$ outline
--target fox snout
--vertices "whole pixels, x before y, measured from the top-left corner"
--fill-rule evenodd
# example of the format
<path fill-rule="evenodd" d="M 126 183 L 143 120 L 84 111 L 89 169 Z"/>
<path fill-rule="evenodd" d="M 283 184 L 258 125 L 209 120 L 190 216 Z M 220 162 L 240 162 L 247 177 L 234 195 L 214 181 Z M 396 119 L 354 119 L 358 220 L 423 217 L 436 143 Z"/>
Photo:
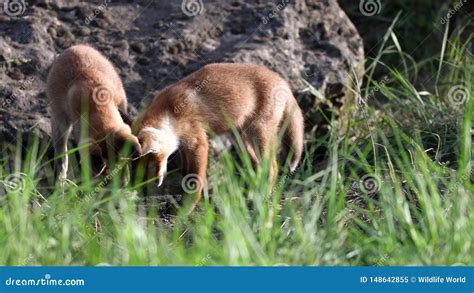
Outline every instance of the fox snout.
<path fill-rule="evenodd" d="M 132 135 L 129 136 L 131 137 L 127 137 L 124 141 L 124 142 L 122 146 L 122 150 L 128 148 L 130 151 L 126 154 L 130 154 L 130 155 L 132 159 L 136 159 L 140 157 L 142 154 L 142 148 L 136 137 Z"/>
<path fill-rule="evenodd" d="M 112 134 L 106 139 L 102 145 L 103 151 L 106 154 L 112 154 L 112 152 L 115 156 L 122 157 L 131 157 L 132 159 L 136 159 L 142 155 L 142 148 L 136 136 L 126 133 L 117 132 Z"/>

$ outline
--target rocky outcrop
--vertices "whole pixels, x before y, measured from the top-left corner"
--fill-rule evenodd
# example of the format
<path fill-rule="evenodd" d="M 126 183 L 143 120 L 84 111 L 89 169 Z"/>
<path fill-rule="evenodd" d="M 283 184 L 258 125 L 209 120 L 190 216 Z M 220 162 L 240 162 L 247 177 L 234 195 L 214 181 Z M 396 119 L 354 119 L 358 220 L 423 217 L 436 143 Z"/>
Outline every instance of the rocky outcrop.
<path fill-rule="evenodd" d="M 56 55 L 73 44 L 88 43 L 100 50 L 116 65 L 123 80 L 133 113 L 147 105 L 151 97 L 150 93 L 174 82 L 205 64 L 213 62 L 250 62 L 268 66 L 285 76 L 290 82 L 305 113 L 308 131 L 323 129 L 325 124 L 319 109 L 340 114 L 344 112 L 344 106 L 353 102 L 353 94 L 349 88 L 354 78 L 360 79 L 362 75 L 363 44 L 360 37 L 352 24 L 335 0 L 219 1 L 184 0 L 180 1 L 107 1 L 94 4 L 75 1 L 32 1 L 22 9 L 9 11 L 7 5 L 0 18 L 0 60 L 2 68 L 0 75 L 0 131 L 3 137 L 15 137 L 17 132 L 26 133 L 38 129 L 44 134 L 49 134 L 49 118 L 44 90 L 48 69 Z M 314 90 L 312 94 L 308 89 L 310 84 Z M 27 3 L 22 1 L 9 1 L 22 4 Z"/>

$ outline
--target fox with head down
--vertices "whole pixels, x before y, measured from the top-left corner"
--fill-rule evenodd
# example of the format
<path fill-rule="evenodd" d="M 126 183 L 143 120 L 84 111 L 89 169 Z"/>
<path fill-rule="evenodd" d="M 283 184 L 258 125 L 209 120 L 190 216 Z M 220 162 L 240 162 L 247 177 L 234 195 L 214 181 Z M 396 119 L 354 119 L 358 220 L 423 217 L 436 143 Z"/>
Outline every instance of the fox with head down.
<path fill-rule="evenodd" d="M 205 180 L 208 160 L 208 137 L 210 133 L 220 135 L 237 128 L 253 164 L 257 165 L 262 157 L 271 155 L 272 165 L 271 175 L 273 183 L 277 172 L 277 164 L 274 150 L 278 144 L 277 140 L 279 130 L 284 127 L 286 139 L 293 154 L 290 168 L 292 171 L 296 169 L 303 153 L 304 122 L 302 113 L 288 83 L 278 74 L 265 67 L 249 64 L 238 64 L 223 63 L 207 65 L 176 83 L 157 93 L 149 106 L 136 122 L 136 132 L 144 155 L 151 155 L 156 166 L 159 187 L 162 183 L 167 170 L 167 162 L 170 155 L 179 149 L 184 163 L 185 173 L 194 175 L 198 183 L 192 208 L 196 205 L 200 198 Z"/>
<path fill-rule="evenodd" d="M 128 144 L 128 148 L 132 148 L 134 154 L 138 156 L 141 150 L 137 137 L 132 135 L 130 126 L 124 122 L 122 116 L 127 117 L 127 98 L 120 77 L 111 62 L 94 48 L 86 45 L 75 45 L 62 52 L 53 63 L 47 79 L 47 94 L 49 102 L 51 118 L 52 140 L 56 158 L 54 165 L 55 177 L 66 178 L 68 166 L 67 145 L 68 139 L 71 133 L 80 144 L 90 142 L 90 151 L 94 158 L 91 163 L 95 163 L 99 158 L 101 170 L 104 166 L 109 152 L 117 154 Z M 80 134 L 85 130 L 88 135 Z"/>

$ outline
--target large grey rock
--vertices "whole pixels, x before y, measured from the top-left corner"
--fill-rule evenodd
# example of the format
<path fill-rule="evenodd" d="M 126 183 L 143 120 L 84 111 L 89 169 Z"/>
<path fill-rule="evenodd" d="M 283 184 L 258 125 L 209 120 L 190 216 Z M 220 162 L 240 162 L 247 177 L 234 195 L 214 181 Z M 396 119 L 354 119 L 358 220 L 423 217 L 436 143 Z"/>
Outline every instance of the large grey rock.
<path fill-rule="evenodd" d="M 211 1 L 185 0 L 181 1 L 138 1 L 102 2 L 95 4 L 76 1 L 31 1 L 22 15 L 9 16 L 5 13 L 0 16 L 0 58 L 2 69 L 0 73 L 0 131 L 4 137 L 14 137 L 16 132 L 28 132 L 38 128 L 43 134 L 49 134 L 49 123 L 44 88 L 48 69 L 55 56 L 68 47 L 77 43 L 89 43 L 108 56 L 120 71 L 133 111 L 145 107 L 151 99 L 150 93 L 174 82 L 205 64 L 213 62 L 251 62 L 269 66 L 287 78 L 291 83 L 305 113 L 308 130 L 322 130 L 325 124 L 317 108 L 344 114 L 344 106 L 354 102 L 351 86 L 353 78 L 361 79 L 362 73 L 363 46 L 359 34 L 335 0 L 259 1 Z M 323 95 L 318 99 L 307 91 L 308 87 L 304 79 Z"/>

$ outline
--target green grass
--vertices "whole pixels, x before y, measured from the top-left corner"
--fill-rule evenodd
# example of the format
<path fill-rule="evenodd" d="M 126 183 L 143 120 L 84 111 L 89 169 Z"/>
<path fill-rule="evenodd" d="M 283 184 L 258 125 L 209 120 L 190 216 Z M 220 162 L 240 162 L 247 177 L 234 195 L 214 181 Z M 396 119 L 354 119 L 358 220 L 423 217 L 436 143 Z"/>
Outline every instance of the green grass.
<path fill-rule="evenodd" d="M 366 60 L 367 82 L 361 92 L 364 102 L 351 108 L 348 130 L 342 136 L 336 129 L 336 121 L 329 136 L 307 138 L 303 162 L 294 174 L 282 173 L 275 188 L 270 188 L 268 177 L 269 163 L 265 162 L 254 172 L 245 154 L 239 151 L 240 161 L 226 151 L 212 162 L 208 177 L 212 187 L 197 211 L 188 217 L 180 214 L 166 218 L 160 217 L 158 208 L 144 207 L 140 188 L 126 180 L 128 167 L 119 166 L 111 176 L 97 180 L 90 179 L 87 170 L 81 170 L 74 159 L 71 163 L 71 179 L 63 190 L 49 181 L 52 165 L 45 156 L 48 145 L 33 136 L 26 142 L 20 142 L 15 146 L 3 144 L 0 170 L 0 265 L 337 265 L 474 265 L 474 220 L 472 160 L 474 154 L 472 148 L 474 101 L 472 97 L 473 59 L 465 49 L 470 40 L 462 43 L 457 32 L 443 39 L 443 53 L 414 63 L 397 43 L 395 35 L 389 30 L 383 47 L 375 59 Z M 400 54 L 400 66 L 384 63 L 384 54 Z M 315 155 L 322 145 L 328 150 L 324 165 Z M 467 96 L 461 104 L 453 96 L 453 88 L 462 90 Z M 373 68 L 385 73 L 379 77 L 372 76 Z M 423 70 L 431 73 L 421 78 L 415 74 Z"/>

